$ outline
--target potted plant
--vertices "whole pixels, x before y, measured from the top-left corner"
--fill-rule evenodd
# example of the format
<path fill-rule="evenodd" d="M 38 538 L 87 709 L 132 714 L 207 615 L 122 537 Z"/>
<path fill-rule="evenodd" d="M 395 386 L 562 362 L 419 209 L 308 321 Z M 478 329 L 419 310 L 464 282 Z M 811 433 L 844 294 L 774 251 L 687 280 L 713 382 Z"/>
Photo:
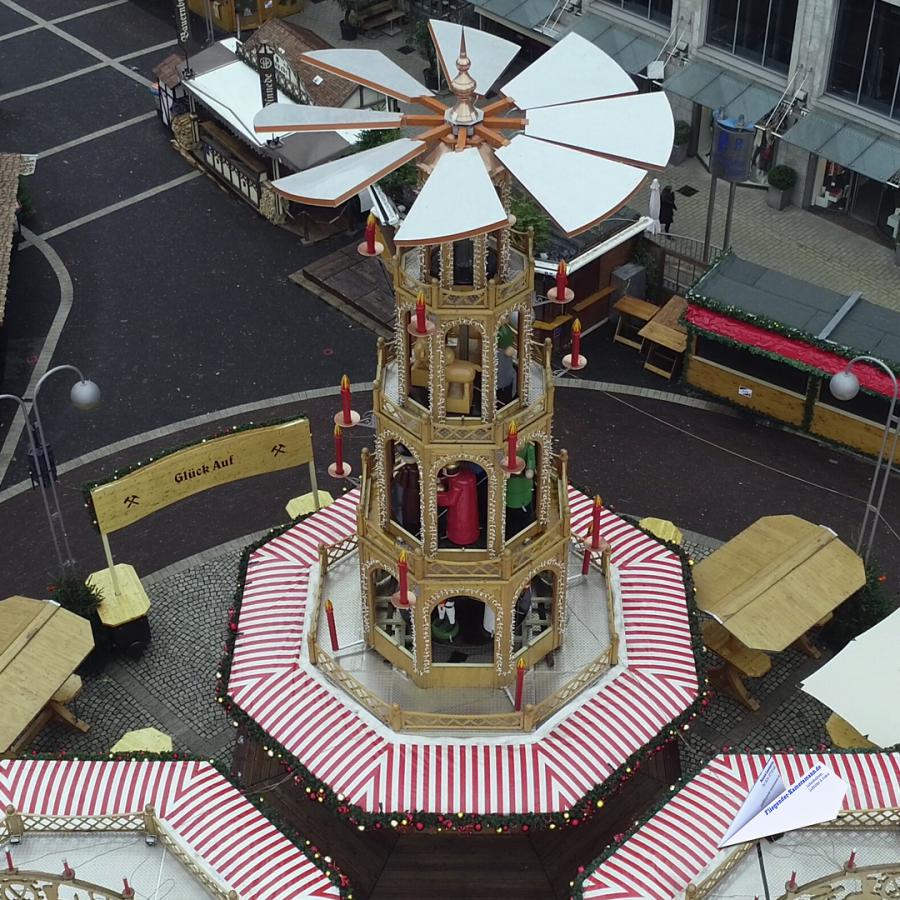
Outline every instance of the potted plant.
<path fill-rule="evenodd" d="M 49 588 L 50 598 L 65 609 L 90 621 L 94 642 L 94 648 L 80 666 L 79 671 L 95 674 L 102 670 L 108 658 L 110 650 L 110 643 L 107 631 L 100 621 L 97 610 L 103 598 L 99 592 L 80 578 L 65 576 Z"/>
<path fill-rule="evenodd" d="M 691 134 L 691 127 L 689 123 L 683 120 L 676 120 L 674 124 L 674 133 L 673 146 L 669 162 L 670 165 L 679 165 L 685 160 L 687 153 L 687 149 Z"/>
<path fill-rule="evenodd" d="M 797 172 L 791 167 L 784 165 L 776 165 L 769 169 L 768 178 L 767 205 L 778 210 L 782 210 L 790 203 L 790 195 L 797 180 Z"/>
<path fill-rule="evenodd" d="M 354 0 L 336 0 L 342 12 L 342 17 L 339 24 L 341 36 L 342 40 L 349 41 L 355 40 L 358 34 L 358 23 L 354 5 Z"/>

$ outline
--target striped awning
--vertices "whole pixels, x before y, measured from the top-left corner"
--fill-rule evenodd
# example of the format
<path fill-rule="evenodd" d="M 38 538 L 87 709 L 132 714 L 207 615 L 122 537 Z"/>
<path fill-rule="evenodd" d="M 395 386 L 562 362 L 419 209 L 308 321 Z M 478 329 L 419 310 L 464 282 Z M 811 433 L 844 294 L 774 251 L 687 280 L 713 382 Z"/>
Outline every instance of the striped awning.
<path fill-rule="evenodd" d="M 877 132 L 836 117 L 817 112 L 811 112 L 802 118 L 782 136 L 783 140 L 851 170 L 882 183 L 900 184 L 900 142 L 886 137 Z"/>
<path fill-rule="evenodd" d="M 736 120 L 742 117 L 748 125 L 757 123 L 779 104 L 781 95 L 776 91 L 736 76 L 716 65 L 700 60 L 689 63 L 675 75 L 664 82 L 665 90 L 715 111 L 727 118 Z"/>

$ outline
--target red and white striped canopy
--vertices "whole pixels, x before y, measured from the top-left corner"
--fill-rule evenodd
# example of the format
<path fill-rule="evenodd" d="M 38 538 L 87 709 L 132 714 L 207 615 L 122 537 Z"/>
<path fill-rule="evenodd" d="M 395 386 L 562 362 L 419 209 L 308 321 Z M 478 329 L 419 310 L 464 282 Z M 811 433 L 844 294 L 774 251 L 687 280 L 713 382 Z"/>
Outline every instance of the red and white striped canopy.
<path fill-rule="evenodd" d="M 179 839 L 244 900 L 267 900 L 278 897 L 300 900 L 338 900 L 340 892 L 327 876 L 209 763 L 197 761 L 102 761 L 17 759 L 0 761 L 0 810 L 11 804 L 22 815 L 81 817 L 114 814 L 139 814 L 151 803 L 157 815 Z"/>
<path fill-rule="evenodd" d="M 336 792 L 366 810 L 491 814 L 549 813 L 567 810 L 658 734 L 697 698 L 698 686 L 681 565 L 678 556 L 606 509 L 601 516 L 601 535 L 608 540 L 621 578 L 627 667 L 613 680 L 596 685 L 582 702 L 533 734 L 460 739 L 396 734 L 343 695 L 298 666 L 298 648 L 303 637 L 310 567 L 317 563 L 319 544 L 339 541 L 355 533 L 358 491 L 351 492 L 255 551 L 249 562 L 228 690 L 230 697 L 267 732 Z M 570 488 L 569 497 L 573 533 L 584 534 L 591 520 L 592 499 Z"/>
<path fill-rule="evenodd" d="M 719 851 L 717 846 L 768 759 L 769 755 L 721 755 L 716 757 L 584 880 L 583 893 L 585 900 L 668 900 L 682 896 L 688 884 L 697 883 L 708 876 L 734 852 L 734 847 Z M 823 763 L 845 782 L 849 789 L 842 808 L 849 810 L 883 809 L 900 806 L 900 753 L 874 753 L 774 754 L 785 785 L 791 785 L 817 763 Z"/>

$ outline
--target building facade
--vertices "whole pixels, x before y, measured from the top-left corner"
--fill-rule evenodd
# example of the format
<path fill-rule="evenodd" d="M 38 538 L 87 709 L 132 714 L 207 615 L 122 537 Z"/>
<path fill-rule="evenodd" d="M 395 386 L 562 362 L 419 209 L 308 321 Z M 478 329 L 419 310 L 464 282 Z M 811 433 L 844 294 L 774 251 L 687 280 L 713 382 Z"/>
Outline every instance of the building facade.
<path fill-rule="evenodd" d="M 708 160 L 715 112 L 757 124 L 751 181 L 764 186 L 768 168 L 781 162 L 799 173 L 791 202 L 824 214 L 850 218 L 863 233 L 888 244 L 900 234 L 900 6 L 888 0 L 581 0 L 477 0 L 475 15 L 548 45 L 573 30 L 600 46 L 629 71 L 642 89 L 666 89 L 677 117 L 691 124 L 689 152 Z"/>

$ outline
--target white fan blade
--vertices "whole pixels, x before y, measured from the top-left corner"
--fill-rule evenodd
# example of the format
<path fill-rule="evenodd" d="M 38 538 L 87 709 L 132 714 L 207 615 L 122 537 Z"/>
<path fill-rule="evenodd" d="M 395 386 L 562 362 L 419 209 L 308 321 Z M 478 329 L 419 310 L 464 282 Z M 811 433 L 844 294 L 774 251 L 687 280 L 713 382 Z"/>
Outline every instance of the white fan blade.
<path fill-rule="evenodd" d="M 401 138 L 387 144 L 341 158 L 289 176 L 274 180 L 271 185 L 275 191 L 286 198 L 306 204 L 320 206 L 337 206 L 387 174 L 419 155 L 427 148 L 424 142 L 406 138 Z"/>
<path fill-rule="evenodd" d="M 398 128 L 402 122 L 402 113 L 376 111 L 365 109 L 350 109 L 305 105 L 290 103 L 275 103 L 263 108 L 254 116 L 253 127 L 256 133 L 308 132 Z"/>
<path fill-rule="evenodd" d="M 508 218 L 478 150 L 474 148 L 467 148 L 461 151 L 445 153 L 438 161 L 393 239 L 398 246 L 443 243 L 493 231 L 507 224 Z"/>
<path fill-rule="evenodd" d="M 518 45 L 497 36 L 471 28 L 466 28 L 465 33 L 467 55 L 471 62 L 469 74 L 476 83 L 476 93 L 481 96 L 487 95 L 493 85 L 516 55 L 520 49 Z M 455 63 L 459 53 L 463 28 L 457 24 L 441 20 L 431 19 L 428 24 L 434 46 L 446 80 L 450 81 L 457 73 Z"/>
<path fill-rule="evenodd" d="M 627 161 L 653 168 L 664 169 L 671 153 L 674 135 L 674 122 L 669 102 L 664 92 L 657 92 L 577 103 L 539 109 L 529 111 L 525 134 L 532 137 L 580 148 L 615 159 Z"/>
<path fill-rule="evenodd" d="M 521 73 L 501 88 L 502 93 L 512 99 L 520 109 L 529 110 L 533 108 L 637 92 L 636 85 L 628 74 L 609 56 L 589 41 L 572 31 L 547 51 Z"/>
<path fill-rule="evenodd" d="M 628 201 L 646 176 L 646 172 L 641 169 L 569 148 L 518 135 L 508 145 L 495 151 L 495 155 L 569 236 L 582 232 L 613 213 Z"/>
<path fill-rule="evenodd" d="M 410 75 L 398 65 L 379 51 L 366 49 L 329 49 L 304 52 L 301 58 L 306 62 L 316 67 L 405 102 L 411 103 L 418 98 L 433 95 L 430 90 Z"/>

